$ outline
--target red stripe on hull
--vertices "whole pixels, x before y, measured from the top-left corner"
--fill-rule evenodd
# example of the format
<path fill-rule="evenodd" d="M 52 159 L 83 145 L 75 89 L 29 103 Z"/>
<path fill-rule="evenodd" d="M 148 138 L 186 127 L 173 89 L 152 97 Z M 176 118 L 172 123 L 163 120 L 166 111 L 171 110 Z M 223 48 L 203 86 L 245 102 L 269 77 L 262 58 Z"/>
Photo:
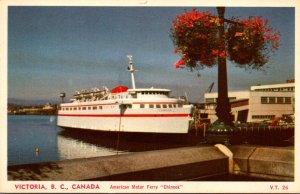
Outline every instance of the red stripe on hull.
<path fill-rule="evenodd" d="M 184 117 L 191 116 L 188 114 L 126 114 L 122 115 L 118 114 L 58 114 L 58 116 L 66 116 L 83 117 L 121 117 L 119 116 L 124 117 Z"/>

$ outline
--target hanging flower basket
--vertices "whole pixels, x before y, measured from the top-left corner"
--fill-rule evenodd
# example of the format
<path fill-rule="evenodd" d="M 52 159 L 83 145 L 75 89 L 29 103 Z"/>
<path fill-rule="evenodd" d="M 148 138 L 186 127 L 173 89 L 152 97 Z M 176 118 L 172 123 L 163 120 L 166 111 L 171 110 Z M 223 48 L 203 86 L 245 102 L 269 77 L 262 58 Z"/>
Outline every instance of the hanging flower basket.
<path fill-rule="evenodd" d="M 218 48 L 217 38 L 218 32 L 218 22 L 212 14 L 208 12 L 197 12 L 195 8 L 190 12 L 186 12 L 177 16 L 173 23 L 172 27 L 170 30 L 172 39 L 176 47 L 173 53 L 181 55 L 181 59 L 175 64 L 176 69 L 182 67 L 185 65 L 190 68 L 207 66 L 211 67 L 216 64 L 216 57 L 218 54 L 212 52 L 212 50 L 217 50 Z"/>
<path fill-rule="evenodd" d="M 258 17 L 250 16 L 247 20 L 242 20 L 235 18 L 235 23 L 231 23 L 228 25 L 227 38 L 227 48 L 229 59 L 242 66 L 248 65 L 254 68 L 259 68 L 268 62 L 269 55 L 277 49 L 279 45 L 279 39 L 280 33 L 278 32 L 274 33 L 272 29 L 268 25 L 268 20 L 263 21 L 261 16 Z"/>
<path fill-rule="evenodd" d="M 224 45 L 219 45 L 218 39 L 218 28 L 220 24 L 220 19 L 209 12 L 197 12 L 195 8 L 190 12 L 185 11 L 183 14 L 177 15 L 170 29 L 171 37 L 175 46 L 174 53 L 179 54 L 182 58 L 174 65 L 177 68 L 187 67 L 191 69 L 197 68 L 212 67 L 217 64 L 217 57 L 226 58 L 236 63 L 241 67 L 250 67 L 258 69 L 268 62 L 270 54 L 278 48 L 280 32 L 273 32 L 273 29 L 269 27 L 267 19 L 263 21 L 261 16 L 257 17 L 252 16 L 244 20 L 237 18 L 232 19 L 226 26 L 225 35 L 226 46 L 224 51 Z"/>

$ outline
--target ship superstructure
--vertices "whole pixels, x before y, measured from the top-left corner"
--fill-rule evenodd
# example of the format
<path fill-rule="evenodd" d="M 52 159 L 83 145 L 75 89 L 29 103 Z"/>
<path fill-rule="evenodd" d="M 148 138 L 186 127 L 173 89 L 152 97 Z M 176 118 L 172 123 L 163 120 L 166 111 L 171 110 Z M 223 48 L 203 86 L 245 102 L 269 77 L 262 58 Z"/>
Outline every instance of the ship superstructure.
<path fill-rule="evenodd" d="M 170 97 L 171 90 L 151 87 L 152 88 L 136 88 L 135 84 L 134 69 L 133 67 L 132 56 L 128 56 L 129 61 L 128 66 L 128 70 L 131 74 L 132 88 L 130 89 L 126 86 L 117 86 L 110 91 L 105 87 L 100 89 L 94 88 L 91 90 L 87 90 L 77 91 L 74 95 L 74 99 L 71 99 L 71 102 L 61 104 L 58 113 L 57 125 L 66 128 L 73 128 L 115 132 L 159 133 L 185 134 L 188 133 L 191 117 L 192 105 L 186 104 L 184 99 Z"/>

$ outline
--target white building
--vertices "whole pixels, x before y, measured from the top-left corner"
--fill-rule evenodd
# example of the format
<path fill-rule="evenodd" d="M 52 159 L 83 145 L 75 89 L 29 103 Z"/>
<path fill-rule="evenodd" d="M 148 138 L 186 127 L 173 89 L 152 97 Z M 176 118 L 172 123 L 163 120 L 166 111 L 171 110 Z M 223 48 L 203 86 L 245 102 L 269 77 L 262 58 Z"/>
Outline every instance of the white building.
<path fill-rule="evenodd" d="M 234 121 L 247 122 L 257 122 L 271 119 L 275 117 L 281 117 L 285 115 L 289 115 L 294 114 L 295 104 L 295 83 L 292 81 L 287 81 L 287 83 L 267 85 L 263 85 L 251 86 L 250 90 L 244 91 L 239 91 L 229 92 L 228 95 L 231 105 L 232 113 L 234 116 Z M 215 112 L 216 102 L 218 94 L 216 93 L 205 93 L 205 109 L 200 111 L 202 114 L 206 114 L 209 119 L 213 122 L 217 119 Z"/>

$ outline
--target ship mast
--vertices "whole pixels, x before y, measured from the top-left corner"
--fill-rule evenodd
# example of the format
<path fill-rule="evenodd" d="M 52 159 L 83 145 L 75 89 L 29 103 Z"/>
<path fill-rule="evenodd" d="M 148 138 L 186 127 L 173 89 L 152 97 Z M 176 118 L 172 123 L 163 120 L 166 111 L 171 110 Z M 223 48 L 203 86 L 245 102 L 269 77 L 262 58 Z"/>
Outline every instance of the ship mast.
<path fill-rule="evenodd" d="M 133 67 L 133 62 L 132 57 L 131 55 L 127 55 L 128 61 L 128 71 L 129 71 L 131 75 L 132 89 L 136 89 L 135 85 L 135 81 L 134 72 L 135 71 Z"/>

